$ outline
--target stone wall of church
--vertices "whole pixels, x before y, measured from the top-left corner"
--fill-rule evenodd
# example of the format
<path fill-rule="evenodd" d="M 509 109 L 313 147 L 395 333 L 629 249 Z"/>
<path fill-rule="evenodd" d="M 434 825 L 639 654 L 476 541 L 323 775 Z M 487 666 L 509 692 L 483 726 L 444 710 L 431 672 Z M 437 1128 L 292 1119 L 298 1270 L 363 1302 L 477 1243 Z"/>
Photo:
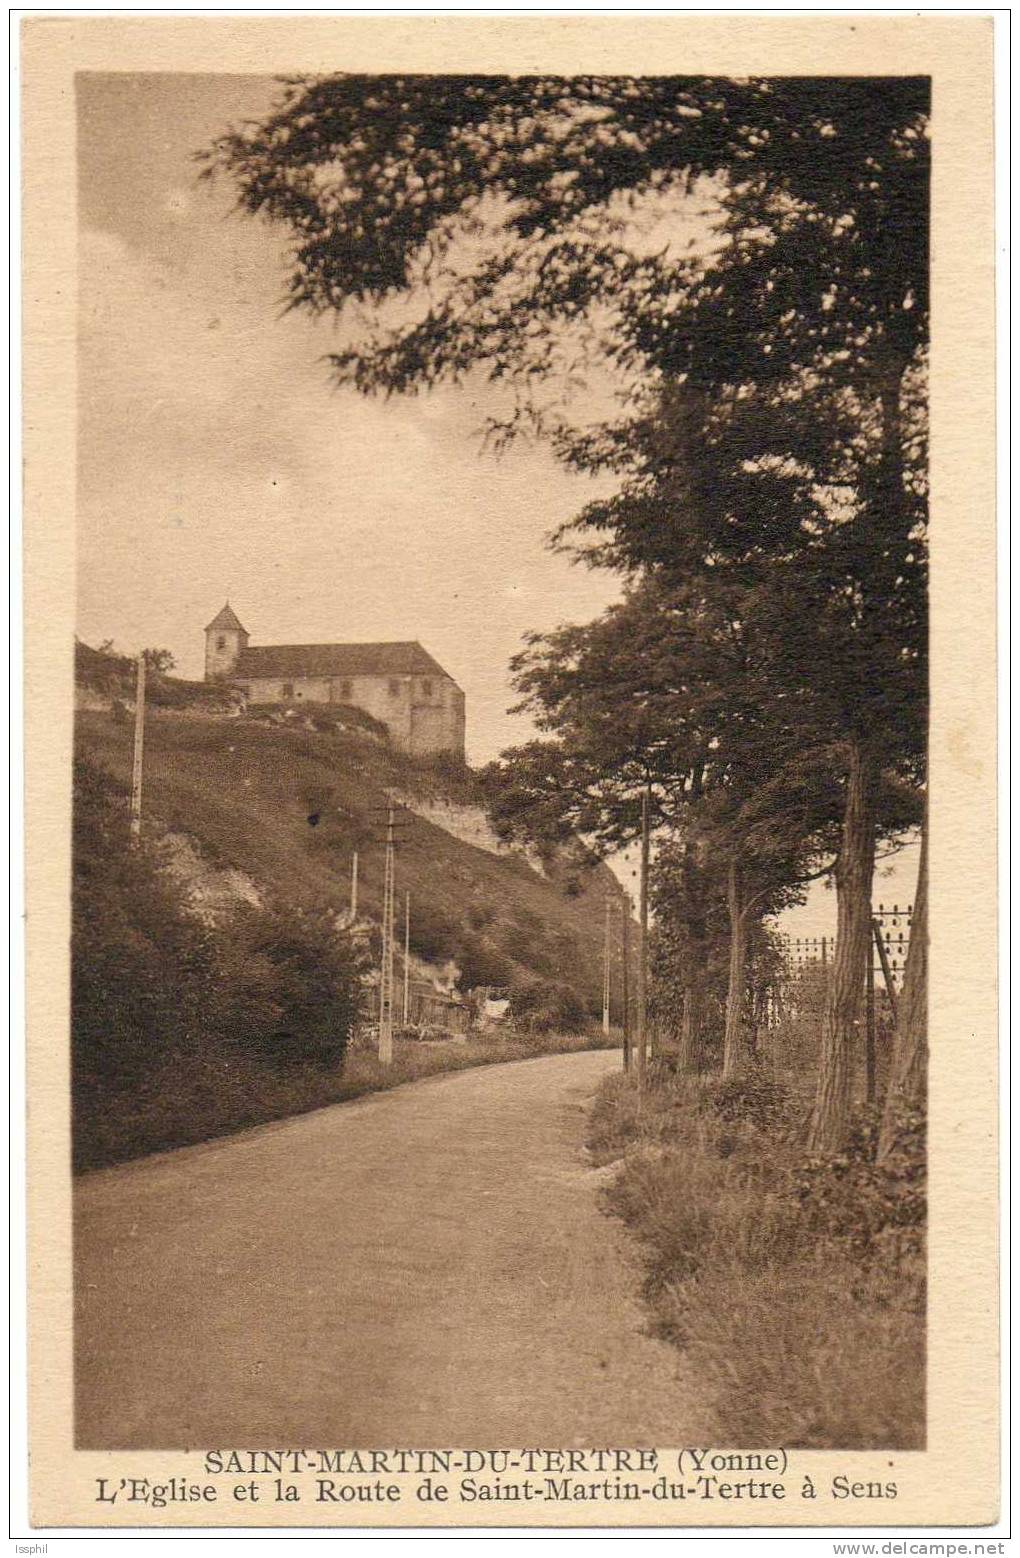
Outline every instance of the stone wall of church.
<path fill-rule="evenodd" d="M 348 678 L 312 677 L 275 678 L 245 678 L 241 683 L 251 704 L 316 705 L 353 705 L 385 724 L 396 749 L 420 756 L 448 751 L 464 756 L 464 695 L 449 678 L 409 676 L 356 676 Z"/>
<path fill-rule="evenodd" d="M 411 710 L 410 750 L 419 756 L 445 752 L 451 752 L 460 756 L 464 756 L 465 740 L 464 695 L 450 680 L 436 685 L 433 696 L 416 699 Z"/>

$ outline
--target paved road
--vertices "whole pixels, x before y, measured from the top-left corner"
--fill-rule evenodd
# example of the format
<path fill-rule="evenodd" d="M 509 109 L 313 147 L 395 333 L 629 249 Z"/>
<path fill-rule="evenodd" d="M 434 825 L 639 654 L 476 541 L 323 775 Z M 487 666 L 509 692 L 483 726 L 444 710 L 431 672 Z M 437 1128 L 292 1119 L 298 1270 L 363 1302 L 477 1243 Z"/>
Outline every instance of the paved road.
<path fill-rule="evenodd" d="M 77 1440 L 81 1448 L 197 1449 L 212 1446 L 654 1445 L 692 1442 L 696 1421 L 676 1351 L 642 1334 L 634 1251 L 624 1230 L 598 1209 L 603 1174 L 588 1167 L 582 1154 L 585 1118 L 592 1092 L 619 1056 L 599 1052 L 541 1058 L 433 1079 L 211 1143 L 85 1176 L 76 1186 Z"/>

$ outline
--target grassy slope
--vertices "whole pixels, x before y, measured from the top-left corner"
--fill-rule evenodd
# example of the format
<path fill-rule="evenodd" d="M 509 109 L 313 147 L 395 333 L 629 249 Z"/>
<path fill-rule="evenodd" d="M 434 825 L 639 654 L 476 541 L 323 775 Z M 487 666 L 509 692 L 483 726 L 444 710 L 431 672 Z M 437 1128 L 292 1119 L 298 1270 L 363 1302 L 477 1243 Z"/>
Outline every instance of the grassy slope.
<path fill-rule="evenodd" d="M 467 803 L 474 798 L 470 772 L 448 779 L 427 764 L 419 764 L 350 734 L 289 728 L 247 719 L 213 719 L 190 713 L 153 712 L 146 723 L 145 809 L 154 822 L 190 835 L 210 862 L 243 870 L 260 889 L 289 903 L 348 904 L 351 851 L 359 849 L 359 906 L 369 917 L 379 917 L 383 863 L 378 814 L 387 786 L 428 799 L 449 796 Z M 398 861 L 398 891 L 412 894 L 412 950 L 438 962 L 452 956 L 483 977 L 463 984 L 550 980 L 570 986 L 592 1009 L 599 998 L 604 879 L 600 870 L 583 874 L 563 865 L 546 881 L 519 856 L 495 856 L 456 839 L 417 816 L 405 830 Z M 124 782 L 130 782 L 132 735 L 130 722 L 102 712 L 80 711 L 77 724 L 78 745 Z"/>

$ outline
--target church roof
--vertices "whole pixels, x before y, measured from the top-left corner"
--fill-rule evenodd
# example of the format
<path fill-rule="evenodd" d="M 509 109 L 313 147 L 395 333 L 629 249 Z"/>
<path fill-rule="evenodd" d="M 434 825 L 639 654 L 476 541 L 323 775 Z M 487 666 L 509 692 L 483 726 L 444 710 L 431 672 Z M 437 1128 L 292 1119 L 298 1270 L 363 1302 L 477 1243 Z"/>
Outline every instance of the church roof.
<path fill-rule="evenodd" d="M 217 615 L 208 625 L 205 631 L 225 629 L 247 633 L 230 606 L 228 601 Z"/>
<path fill-rule="evenodd" d="M 290 678 L 308 676 L 349 677 L 363 675 L 429 675 L 447 677 L 447 673 L 417 641 L 393 642 L 302 645 L 274 645 L 249 647 L 243 650 L 232 673 L 233 678 L 271 677 Z"/>

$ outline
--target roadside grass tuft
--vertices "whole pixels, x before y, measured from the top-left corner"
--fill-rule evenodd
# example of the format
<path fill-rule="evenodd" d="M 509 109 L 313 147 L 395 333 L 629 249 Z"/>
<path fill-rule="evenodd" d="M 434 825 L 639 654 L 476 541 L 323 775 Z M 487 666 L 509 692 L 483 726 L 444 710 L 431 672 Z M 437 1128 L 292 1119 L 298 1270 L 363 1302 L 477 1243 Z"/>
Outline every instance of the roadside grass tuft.
<path fill-rule="evenodd" d="M 652 1332 L 682 1348 L 711 1401 L 716 1420 L 715 1442 L 738 1447 L 917 1449 L 925 1445 L 925 1293 L 923 1132 L 913 1120 L 891 1165 L 880 1170 L 873 1162 L 874 1132 L 868 1119 L 860 1122 L 847 1153 L 835 1160 L 804 1159 L 799 1107 L 770 1082 L 750 1078 L 742 1107 L 738 1088 L 653 1070 L 640 1092 L 632 1078 L 616 1075 L 605 1082 L 593 1110 L 588 1148 L 598 1162 L 620 1161 L 620 1171 L 606 1192 L 608 1204 L 639 1236 L 647 1258 L 644 1291 Z"/>

